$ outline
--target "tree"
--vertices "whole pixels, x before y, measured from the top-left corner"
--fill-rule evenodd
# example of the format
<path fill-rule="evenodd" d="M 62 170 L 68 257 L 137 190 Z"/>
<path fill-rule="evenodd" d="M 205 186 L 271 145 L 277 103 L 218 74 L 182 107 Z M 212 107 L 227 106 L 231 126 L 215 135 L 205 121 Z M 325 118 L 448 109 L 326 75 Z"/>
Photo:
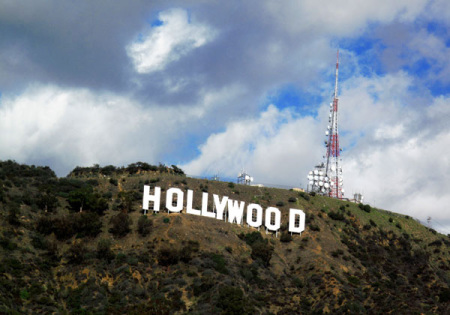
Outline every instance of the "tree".
<path fill-rule="evenodd" d="M 251 257 L 255 260 L 260 259 L 265 266 L 269 266 L 272 255 L 274 249 L 268 242 L 266 238 L 264 241 L 257 241 L 251 245 L 252 250 Z"/>
<path fill-rule="evenodd" d="M 85 257 L 85 254 L 87 250 L 86 246 L 80 241 L 75 241 L 70 247 L 67 252 L 67 256 L 68 262 L 74 264 L 78 264 L 82 263 Z"/>
<path fill-rule="evenodd" d="M 242 291 L 239 287 L 229 286 L 224 286 L 219 289 L 219 295 L 217 301 L 217 306 L 223 310 L 222 314 L 252 314 L 254 310 L 252 306 L 249 304 Z"/>
<path fill-rule="evenodd" d="M 158 252 L 158 263 L 163 266 L 167 266 L 171 265 L 176 264 L 179 262 L 180 258 L 180 251 L 175 248 L 166 246 L 161 248 Z"/>
<path fill-rule="evenodd" d="M 78 236 L 76 237 L 82 237 L 86 236 L 91 237 L 95 237 L 101 232 L 102 224 L 98 214 L 90 212 L 84 212 L 82 213 L 78 213 L 73 215 L 71 219 L 74 229 Z"/>
<path fill-rule="evenodd" d="M 110 222 L 112 226 L 109 230 L 114 236 L 119 237 L 123 237 L 130 232 L 130 226 L 132 222 L 130 217 L 125 213 L 120 213 L 112 217 Z"/>
<path fill-rule="evenodd" d="M 50 193 L 42 193 L 38 195 L 38 197 L 36 203 L 38 207 L 46 212 L 52 212 L 55 210 L 58 205 L 58 200 L 56 196 Z"/>
<path fill-rule="evenodd" d="M 184 171 L 180 168 L 179 169 L 176 165 L 172 165 L 173 172 L 177 175 L 185 175 Z"/>
<path fill-rule="evenodd" d="M 70 206 L 73 211 L 77 211 L 81 212 L 84 210 L 95 212 L 100 215 L 103 215 L 104 211 L 108 209 L 108 205 L 107 200 L 101 197 L 99 193 L 94 193 L 92 186 L 88 185 L 70 192 L 67 200 L 68 200 Z"/>
<path fill-rule="evenodd" d="M 153 221 L 149 219 L 148 218 L 146 215 L 143 215 L 139 218 L 138 223 L 138 228 L 137 230 L 140 235 L 143 236 L 143 237 L 148 235 L 151 231 L 151 229 L 153 225 Z"/>
<path fill-rule="evenodd" d="M 290 233 L 286 232 L 282 232 L 281 234 L 280 241 L 283 242 L 290 242 L 292 241 L 292 237 Z"/>
<path fill-rule="evenodd" d="M 112 250 L 111 249 L 111 241 L 106 239 L 102 239 L 98 241 L 97 246 L 97 257 L 100 259 L 104 259 L 108 261 L 108 262 L 112 260 L 114 258 L 114 254 Z"/>
<path fill-rule="evenodd" d="M 81 212 L 83 211 L 83 207 L 85 207 L 90 195 L 91 195 L 93 191 L 91 186 L 84 186 L 69 193 L 68 199 L 67 199 L 73 211 L 77 211 Z"/>
<path fill-rule="evenodd" d="M 7 219 L 9 223 L 9 224 L 17 226 L 21 225 L 20 224 L 19 216 L 20 212 L 20 209 L 18 205 L 13 204 L 13 205 L 10 206 L 8 212 Z"/>

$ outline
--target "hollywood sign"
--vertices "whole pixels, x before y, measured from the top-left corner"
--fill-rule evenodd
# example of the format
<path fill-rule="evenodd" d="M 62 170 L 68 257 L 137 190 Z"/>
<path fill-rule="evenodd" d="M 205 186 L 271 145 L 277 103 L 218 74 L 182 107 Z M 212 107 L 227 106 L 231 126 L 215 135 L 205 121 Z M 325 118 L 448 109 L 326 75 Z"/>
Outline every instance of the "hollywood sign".
<path fill-rule="evenodd" d="M 191 190 L 187 190 L 186 195 L 186 202 L 184 202 L 185 193 L 179 188 L 172 187 L 167 190 L 166 195 L 165 206 L 169 213 L 180 213 L 185 209 L 186 213 L 201 216 L 223 220 L 233 223 L 242 224 L 245 212 L 246 210 L 246 222 L 250 227 L 258 228 L 262 226 L 264 216 L 264 225 L 267 230 L 276 232 L 280 229 L 281 223 L 281 213 L 279 209 L 275 207 L 269 207 L 264 210 L 259 204 L 249 203 L 245 208 L 245 202 L 229 199 L 226 195 L 221 198 L 217 195 L 213 193 L 213 207 L 211 211 L 208 206 L 209 195 L 206 191 L 202 193 L 202 205 L 201 209 L 193 209 L 194 192 Z M 143 209 L 148 212 L 151 201 L 153 204 L 153 211 L 159 212 L 161 205 L 161 188 L 155 186 L 152 193 L 150 186 L 145 185 L 143 195 Z M 289 209 L 289 220 L 288 231 L 292 233 L 301 233 L 305 228 L 305 213 L 299 209 Z"/>

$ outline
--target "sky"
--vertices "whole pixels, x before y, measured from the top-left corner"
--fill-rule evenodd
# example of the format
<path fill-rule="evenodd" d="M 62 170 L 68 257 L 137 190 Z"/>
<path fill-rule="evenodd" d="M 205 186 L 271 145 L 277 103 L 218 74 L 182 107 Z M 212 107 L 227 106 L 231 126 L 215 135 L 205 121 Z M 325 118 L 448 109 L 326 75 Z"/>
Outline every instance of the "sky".
<path fill-rule="evenodd" d="M 122 1 L 0 0 L 0 159 L 36 165 L 48 165 L 60 176 L 66 176 L 75 166 L 110 165 L 122 166 L 139 161 L 155 164 L 178 165 L 188 174 L 207 177 L 216 174 L 223 178 L 234 178 L 244 168 L 257 182 L 305 188 L 307 173 L 323 160 L 325 133 L 328 122 L 329 103 L 333 98 L 336 53 L 339 48 L 339 126 L 345 195 L 349 197 L 361 192 L 370 205 L 411 216 L 421 221 L 446 234 L 450 233 L 450 62 L 450 2 L 446 0 L 368 0 L 326 1 L 322 0 L 174 1 Z"/>

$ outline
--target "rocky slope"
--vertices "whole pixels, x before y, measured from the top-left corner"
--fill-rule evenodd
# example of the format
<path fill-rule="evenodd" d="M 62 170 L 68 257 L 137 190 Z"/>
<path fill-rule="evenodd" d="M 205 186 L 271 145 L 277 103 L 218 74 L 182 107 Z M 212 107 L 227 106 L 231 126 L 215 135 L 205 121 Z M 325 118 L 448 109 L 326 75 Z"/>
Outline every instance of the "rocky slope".
<path fill-rule="evenodd" d="M 179 168 L 135 163 L 125 168 L 107 167 L 76 168 L 67 178 L 57 178 L 49 168 L 21 165 L 11 161 L 0 162 L 0 313 L 141 314 L 319 314 L 323 313 L 338 314 L 448 314 L 450 301 L 450 269 L 449 252 L 450 238 L 422 225 L 410 217 L 358 204 L 281 189 L 244 186 L 231 183 L 187 178 Z M 163 211 L 142 216 L 142 194 L 144 185 L 161 187 L 164 201 L 165 192 L 171 187 L 194 191 L 194 207 L 201 208 L 201 191 L 267 207 L 272 206 L 281 209 L 283 225 L 277 235 L 243 225 L 238 225 L 206 217 Z M 306 230 L 300 235 L 286 233 L 289 208 L 303 209 L 306 214 Z"/>

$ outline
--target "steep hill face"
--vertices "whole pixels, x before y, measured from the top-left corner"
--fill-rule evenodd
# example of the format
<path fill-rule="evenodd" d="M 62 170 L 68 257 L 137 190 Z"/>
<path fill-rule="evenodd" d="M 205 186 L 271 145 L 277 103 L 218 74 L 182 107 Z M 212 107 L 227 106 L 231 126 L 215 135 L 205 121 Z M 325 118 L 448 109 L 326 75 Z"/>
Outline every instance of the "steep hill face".
<path fill-rule="evenodd" d="M 0 163 L 0 313 L 167 314 L 307 314 L 312 313 L 349 314 L 446 314 L 450 313 L 450 284 L 449 238 L 426 227 L 409 217 L 363 205 L 288 190 L 246 186 L 229 183 L 187 178 L 179 168 L 135 163 L 126 168 L 107 167 L 77 168 L 66 178 L 59 178 L 48 168 L 21 165 L 9 161 Z M 277 234 L 212 218 L 187 214 L 185 209 L 180 213 L 168 213 L 164 208 L 165 193 L 172 187 L 194 191 L 193 208 L 201 209 L 201 192 L 261 205 L 265 209 L 270 206 L 280 208 L 282 215 L 282 226 Z M 162 207 L 161 212 L 142 215 L 142 197 L 144 185 L 162 187 Z M 306 230 L 300 235 L 287 233 L 288 212 L 290 208 L 302 209 L 306 214 Z"/>

